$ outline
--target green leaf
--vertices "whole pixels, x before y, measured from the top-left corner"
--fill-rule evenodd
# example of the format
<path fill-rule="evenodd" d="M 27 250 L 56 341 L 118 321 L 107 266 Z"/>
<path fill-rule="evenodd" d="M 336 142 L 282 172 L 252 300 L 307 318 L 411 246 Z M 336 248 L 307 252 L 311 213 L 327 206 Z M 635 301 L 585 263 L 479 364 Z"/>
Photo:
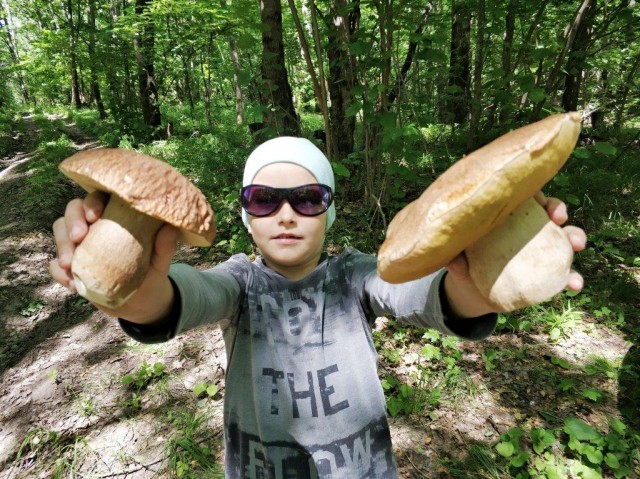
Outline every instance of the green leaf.
<path fill-rule="evenodd" d="M 402 398 L 409 398 L 415 395 L 415 390 L 410 386 L 406 384 L 402 384 L 399 388 L 400 393 Z"/>
<path fill-rule="evenodd" d="M 617 152 L 617 148 L 610 143 L 608 142 L 599 142 L 595 144 L 595 149 L 599 152 L 603 154 L 608 156 L 612 156 L 616 154 Z"/>
<path fill-rule="evenodd" d="M 610 421 L 611 428 L 617 433 L 620 435 L 624 435 L 625 432 L 627 427 L 623 422 L 613 417 Z"/>
<path fill-rule="evenodd" d="M 340 177 L 347 178 L 351 176 L 350 172 L 343 164 L 336 162 L 331 162 L 332 167 L 335 174 L 336 175 Z"/>
<path fill-rule="evenodd" d="M 565 197 L 567 203 L 568 203 L 573 206 L 580 206 L 581 202 L 580 198 L 575 195 L 568 193 Z"/>
<path fill-rule="evenodd" d="M 345 111 L 345 115 L 348 117 L 355 116 L 359 113 L 362 107 L 362 105 L 358 102 L 356 102 L 348 107 Z"/>
<path fill-rule="evenodd" d="M 417 56 L 419 60 L 423 60 L 428 61 L 434 63 L 446 63 L 448 59 L 447 55 L 443 52 L 436 49 L 427 48 L 420 51 Z"/>
<path fill-rule="evenodd" d="M 424 356 L 426 360 L 430 360 L 437 359 L 441 358 L 441 352 L 440 348 L 436 347 L 436 346 L 428 344 L 423 347 L 421 351 Z"/>
<path fill-rule="evenodd" d="M 558 386 L 561 391 L 566 392 L 572 389 L 573 387 L 573 380 L 571 379 L 566 378 L 561 380 L 559 386 Z"/>
<path fill-rule="evenodd" d="M 572 437 L 580 441 L 594 441 L 600 438 L 598 431 L 580 419 L 573 417 L 565 419 L 564 431 Z"/>
<path fill-rule="evenodd" d="M 251 35 L 247 33 L 243 33 L 243 34 L 239 36 L 236 43 L 238 47 L 239 48 L 245 50 L 243 49 L 248 49 L 252 48 L 255 43 L 254 39 Z"/>
<path fill-rule="evenodd" d="M 537 454 L 541 454 L 549 447 L 554 444 L 555 440 L 555 436 L 550 432 L 544 429 L 540 428 L 534 428 L 531 432 L 531 436 L 534 450 Z"/>
<path fill-rule="evenodd" d="M 207 387 L 206 383 L 202 382 L 201 383 L 197 383 L 193 388 L 193 392 L 196 396 L 200 396 L 202 394 L 206 391 Z"/>
<path fill-rule="evenodd" d="M 597 471 L 589 467 L 585 466 L 584 465 L 581 469 L 580 474 L 583 479 L 603 479 L 601 474 Z"/>
<path fill-rule="evenodd" d="M 602 392 L 598 390 L 590 388 L 588 388 L 582 391 L 582 395 L 588 399 L 589 399 L 594 402 L 598 402 L 602 397 Z"/>
<path fill-rule="evenodd" d="M 578 148 L 573 151 L 573 156 L 578 159 L 587 159 L 591 157 L 591 155 L 590 151 L 583 147 L 579 148 Z"/>
<path fill-rule="evenodd" d="M 440 339 L 441 335 L 438 331 L 429 329 L 422 335 L 422 339 L 425 339 L 431 341 L 429 342 L 434 342 L 439 339 Z"/>
<path fill-rule="evenodd" d="M 567 174 L 563 173 L 560 173 L 555 176 L 552 180 L 556 185 L 560 186 L 565 187 L 569 186 L 569 178 Z"/>
<path fill-rule="evenodd" d="M 527 320 L 522 320 L 518 325 L 518 329 L 521 331 L 530 331 L 532 328 L 533 324 L 532 322 Z"/>
<path fill-rule="evenodd" d="M 556 365 L 563 369 L 567 370 L 570 369 L 570 364 L 568 360 L 561 358 L 553 356 L 551 359 L 552 364 Z"/>
<path fill-rule="evenodd" d="M 514 457 L 510 462 L 510 465 L 516 468 L 519 468 L 523 466 L 529 459 L 530 455 L 527 451 L 522 451 Z"/>
<path fill-rule="evenodd" d="M 393 417 L 397 416 L 402 409 L 403 407 L 403 401 L 398 398 L 394 397 L 392 397 L 387 400 L 387 408 L 389 412 L 389 414 Z"/>
<path fill-rule="evenodd" d="M 607 453 L 604 459 L 605 463 L 612 469 L 617 469 L 620 467 L 620 463 L 618 458 L 615 454 L 611 453 Z"/>
<path fill-rule="evenodd" d="M 208 386 L 206 390 L 208 396 L 211 397 L 215 396 L 217 394 L 218 390 L 218 386 L 216 384 L 212 384 Z"/>
<path fill-rule="evenodd" d="M 594 464 L 600 464 L 604 458 L 602 452 L 591 445 L 587 444 L 583 449 L 582 453 L 586 456 L 589 461 Z"/>
<path fill-rule="evenodd" d="M 545 99 L 546 95 L 543 89 L 538 88 L 534 88 L 529 94 L 531 101 L 535 102 L 539 102 Z"/>
<path fill-rule="evenodd" d="M 498 453 L 502 456 L 506 458 L 510 457 L 514 454 L 515 450 L 515 449 L 514 445 L 510 442 L 501 442 L 496 445 L 496 449 Z"/>

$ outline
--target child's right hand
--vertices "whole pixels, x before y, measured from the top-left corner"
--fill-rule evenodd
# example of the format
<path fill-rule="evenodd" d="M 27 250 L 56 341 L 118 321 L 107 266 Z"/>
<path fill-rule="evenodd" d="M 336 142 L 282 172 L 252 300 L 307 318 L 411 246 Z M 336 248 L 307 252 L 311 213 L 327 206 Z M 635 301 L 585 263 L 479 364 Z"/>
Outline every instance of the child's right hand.
<path fill-rule="evenodd" d="M 109 315 L 123 318 L 138 323 L 150 323 L 163 318 L 170 312 L 174 299 L 174 290 L 167 275 L 176 249 L 177 229 L 169 225 L 164 225 L 157 233 L 149 272 L 138 290 L 124 305 L 115 310 L 94 304 L 99 309 Z M 58 255 L 50 264 L 49 270 L 53 278 L 72 292 L 76 291 L 71 270 L 72 259 L 77 245 L 81 243 L 89 231 L 89 227 L 101 217 L 109 197 L 100 191 L 89 194 L 85 199 L 75 199 L 69 202 L 66 208 L 64 217 L 59 218 L 52 224 Z"/>

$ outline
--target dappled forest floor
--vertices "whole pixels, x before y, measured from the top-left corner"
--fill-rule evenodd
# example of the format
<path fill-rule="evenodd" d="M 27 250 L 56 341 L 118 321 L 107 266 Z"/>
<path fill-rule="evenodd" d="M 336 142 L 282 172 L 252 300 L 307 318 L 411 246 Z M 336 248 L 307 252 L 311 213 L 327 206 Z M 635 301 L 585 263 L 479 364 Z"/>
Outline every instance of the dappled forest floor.
<path fill-rule="evenodd" d="M 29 173 L 43 158 L 37 149 L 39 128 L 26 116 L 26 131 L 12 134 L 0 162 L 0 479 L 64 477 L 95 478 L 137 478 L 180 477 L 176 470 L 201 467 L 200 455 L 209 455 L 222 464 L 222 403 L 225 363 L 224 347 L 218 329 L 199 329 L 163 345 L 141 346 L 125 336 L 115 321 L 94 310 L 85 301 L 52 282 L 47 267 L 56 252 L 50 229 L 55 218 L 62 214 L 67 200 L 83 193 L 69 183 L 60 183 L 61 194 L 52 195 L 41 204 L 30 197 Z M 638 412 L 619 407 L 620 376 L 616 371 L 634 349 L 633 340 L 616 328 L 570 311 L 555 320 L 561 323 L 560 332 L 551 342 L 547 334 L 503 330 L 482 343 L 445 343 L 423 331 L 404 330 L 392 321 L 381 320 L 375 336 L 381 356 L 381 378 L 411 385 L 411 390 L 390 386 L 388 392 L 397 399 L 398 414 L 390 419 L 398 464 L 403 478 L 503 477 L 494 446 L 511 428 L 561 428 L 565 418 L 577 417 L 606 433 L 612 417 L 629 427 L 638 427 Z M 77 150 L 96 147 L 98 142 L 62 119 L 52 118 Z M 213 260 L 198 249 L 181 248 L 178 259 L 206 269 Z M 213 386 L 208 393 L 193 393 L 195 385 Z M 201 477 L 220 477 L 219 471 L 210 467 Z M 636 461 L 627 477 L 637 477 L 640 466 Z M 421 413 L 409 409 L 418 401 Z M 441 355 L 455 358 L 445 364 Z M 427 353 L 424 344 L 434 345 Z"/>

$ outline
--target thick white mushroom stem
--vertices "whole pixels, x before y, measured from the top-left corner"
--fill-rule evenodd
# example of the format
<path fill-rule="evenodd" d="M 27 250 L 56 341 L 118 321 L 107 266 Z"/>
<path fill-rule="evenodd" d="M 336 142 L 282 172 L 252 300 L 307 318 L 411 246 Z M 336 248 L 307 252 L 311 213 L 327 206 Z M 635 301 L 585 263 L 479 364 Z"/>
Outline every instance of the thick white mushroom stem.
<path fill-rule="evenodd" d="M 547 300 L 566 287 L 573 258 L 573 249 L 564 231 L 549 219 L 547 212 L 535 199 L 531 198 L 511 213 L 507 220 L 473 245 L 465 250 L 471 277 L 480 291 L 498 311 L 511 311 Z"/>
<path fill-rule="evenodd" d="M 163 222 L 134 210 L 126 203 L 116 196 L 112 195 L 102 217 L 91 226 L 85 239 L 77 246 L 72 262 L 72 272 L 78 293 L 92 302 L 114 309 L 124 304 L 138 288 L 148 272 L 156 234 Z"/>

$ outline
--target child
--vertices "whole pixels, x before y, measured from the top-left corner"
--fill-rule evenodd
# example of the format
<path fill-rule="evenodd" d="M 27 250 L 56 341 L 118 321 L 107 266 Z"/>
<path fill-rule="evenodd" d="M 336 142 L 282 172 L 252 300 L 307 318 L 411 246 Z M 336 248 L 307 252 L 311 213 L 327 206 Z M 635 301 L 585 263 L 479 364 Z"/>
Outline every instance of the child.
<path fill-rule="evenodd" d="M 376 274 L 376 257 L 350 249 L 333 258 L 323 252 L 324 235 L 335 219 L 333 170 L 323 153 L 305 138 L 280 137 L 262 144 L 247 158 L 241 196 L 243 219 L 262 257 L 252 262 L 242 253 L 207 271 L 200 272 L 185 264 L 170 264 L 175 248 L 176 230 L 166 225 L 157 236 L 151 270 L 138 292 L 120 310 L 101 310 L 118 317 L 125 332 L 137 340 L 148 343 L 166 341 L 184 331 L 205 324 L 218 323 L 223 330 L 228 362 L 225 384 L 224 424 L 226 453 L 226 478 L 397 478 L 383 392 L 377 374 L 371 327 L 378 316 L 392 316 L 402 322 L 476 340 L 488 336 L 496 325 L 496 315 L 474 287 L 468 275 L 464 256 L 455 259 L 446 270 L 398 286 L 383 282 Z M 101 215 L 105 198 L 92 193 L 84 201 L 72 200 L 63 218 L 53 224 L 60 258 L 51 264 L 53 278 L 73 290 L 70 264 L 75 244 L 81 242 L 89 225 Z M 550 217 L 558 223 L 566 221 L 566 208 L 558 200 L 548 201 Z M 582 249 L 586 240 L 583 230 L 568 226 L 566 230 L 575 250 Z M 577 290 L 582 287 L 582 277 L 573 272 L 568 287 Z"/>

